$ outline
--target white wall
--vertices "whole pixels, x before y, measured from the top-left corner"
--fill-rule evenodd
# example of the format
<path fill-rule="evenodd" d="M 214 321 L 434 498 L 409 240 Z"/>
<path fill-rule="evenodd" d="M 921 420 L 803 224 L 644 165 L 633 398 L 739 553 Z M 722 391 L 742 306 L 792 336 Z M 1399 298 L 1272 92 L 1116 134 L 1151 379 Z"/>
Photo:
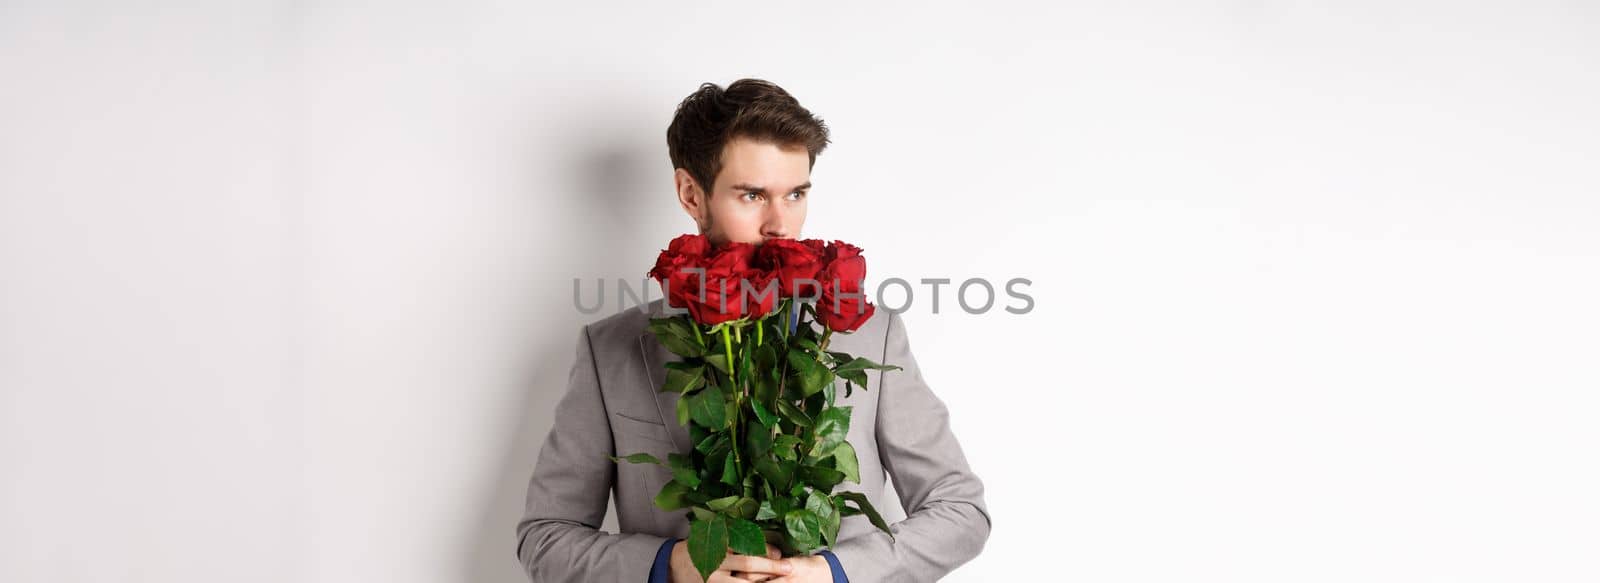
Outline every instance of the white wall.
<path fill-rule="evenodd" d="M 757 76 L 783 84 L 833 127 L 835 143 L 817 163 L 808 236 L 850 239 L 867 249 L 874 277 L 1031 278 L 1034 312 L 966 315 L 945 296 L 938 315 L 922 295 L 907 315 L 915 350 L 985 485 L 996 525 L 985 552 L 946 581 L 1574 581 L 1600 578 L 1599 424 L 1600 278 L 1598 10 L 1588 3 L 1025 3 L 976 7 L 666 2 L 617 5 L 303 2 L 148 5 L 3 1 L 0 17 L 0 581 L 518 582 L 513 535 L 526 478 L 564 383 L 577 327 L 591 318 L 572 309 L 570 278 L 639 278 L 665 240 L 693 226 L 672 203 L 664 133 L 675 103 L 702 82 Z"/>

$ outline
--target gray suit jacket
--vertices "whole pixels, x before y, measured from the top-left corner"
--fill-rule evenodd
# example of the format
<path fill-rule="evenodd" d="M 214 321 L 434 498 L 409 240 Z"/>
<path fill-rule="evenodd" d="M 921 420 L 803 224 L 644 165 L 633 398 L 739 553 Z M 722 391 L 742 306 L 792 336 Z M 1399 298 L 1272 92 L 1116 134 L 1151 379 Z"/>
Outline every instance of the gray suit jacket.
<path fill-rule="evenodd" d="M 657 392 L 664 379 L 663 363 L 682 359 L 662 346 L 646 328 L 647 318 L 665 316 L 663 299 L 586 324 L 580 333 L 565 395 L 556 406 L 554 425 L 542 444 L 528 487 L 525 512 L 517 526 L 518 557 L 534 583 L 575 582 L 645 583 L 657 550 L 669 537 L 688 538 L 687 510 L 667 512 L 655 507 L 653 498 L 672 477 L 668 469 L 652 464 L 615 463 L 605 456 L 645 452 L 665 461 L 669 453 L 692 451 L 687 428 L 676 423 L 675 406 L 680 394 Z M 829 348 L 903 367 L 903 371 L 870 371 L 867 391 L 857 387 L 848 399 L 840 380 L 835 404 L 854 406 L 847 439 L 858 451 L 861 484 L 845 481 L 834 490 L 862 492 L 882 512 L 886 472 L 908 517 L 890 525 L 894 542 L 861 515 L 843 518 L 834 552 L 852 583 L 935 581 L 980 554 L 990 532 L 990 518 L 983 497 L 984 485 L 970 467 L 949 425 L 947 408 L 922 379 L 899 314 L 881 308 L 855 333 L 832 335 Z M 621 534 L 599 531 L 613 489 Z"/>

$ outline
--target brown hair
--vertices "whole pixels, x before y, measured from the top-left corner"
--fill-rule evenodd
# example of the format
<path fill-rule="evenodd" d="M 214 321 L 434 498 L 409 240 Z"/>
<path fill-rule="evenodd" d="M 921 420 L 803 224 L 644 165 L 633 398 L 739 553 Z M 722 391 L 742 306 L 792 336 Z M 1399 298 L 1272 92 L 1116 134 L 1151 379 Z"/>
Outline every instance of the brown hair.
<path fill-rule="evenodd" d="M 724 89 L 712 83 L 705 83 L 679 103 L 667 131 L 668 152 L 674 168 L 684 168 L 709 197 L 716 177 L 722 168 L 721 154 L 725 144 L 736 136 L 774 144 L 782 148 L 803 147 L 807 150 L 811 166 L 829 142 L 828 129 L 824 122 L 813 115 L 785 90 L 769 81 L 746 78 L 737 80 Z"/>

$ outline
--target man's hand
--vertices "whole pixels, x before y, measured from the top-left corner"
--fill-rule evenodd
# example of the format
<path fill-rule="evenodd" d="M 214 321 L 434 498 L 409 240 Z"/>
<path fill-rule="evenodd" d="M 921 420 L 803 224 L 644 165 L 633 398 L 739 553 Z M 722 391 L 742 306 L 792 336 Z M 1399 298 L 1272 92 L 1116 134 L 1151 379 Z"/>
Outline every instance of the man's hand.
<path fill-rule="evenodd" d="M 753 582 L 759 582 L 768 581 L 778 575 L 767 573 L 734 571 L 730 574 L 735 577 Z M 767 557 L 776 561 L 783 558 L 780 550 L 769 542 L 766 546 L 767 550 Z"/>
<path fill-rule="evenodd" d="M 780 560 L 781 554 L 777 548 L 769 543 L 767 547 L 767 558 L 736 554 L 729 552 L 723 561 L 704 583 L 739 583 L 771 581 L 773 577 L 777 577 L 791 573 L 792 565 L 785 560 Z M 680 540 L 673 547 L 670 560 L 670 583 L 701 583 L 702 580 L 689 555 L 687 541 Z M 827 575 L 827 566 L 824 562 L 823 569 Z"/>
<path fill-rule="evenodd" d="M 782 559 L 793 566 L 793 572 L 787 575 L 768 580 L 767 583 L 831 583 L 833 579 L 832 572 L 826 558 L 820 555 L 808 555 Z"/>

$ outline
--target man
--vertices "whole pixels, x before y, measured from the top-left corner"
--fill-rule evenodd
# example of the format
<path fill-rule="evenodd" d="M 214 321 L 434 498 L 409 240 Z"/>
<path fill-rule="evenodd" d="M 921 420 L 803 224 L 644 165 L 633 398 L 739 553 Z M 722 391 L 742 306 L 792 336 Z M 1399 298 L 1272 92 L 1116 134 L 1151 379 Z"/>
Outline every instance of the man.
<path fill-rule="evenodd" d="M 687 550 L 688 521 L 683 511 L 664 512 L 654 505 L 654 495 L 672 478 L 669 470 L 653 464 L 619 464 L 606 457 L 645 452 L 664 460 L 670 452 L 690 452 L 688 430 L 675 421 L 676 392 L 660 393 L 665 363 L 681 359 L 664 348 L 646 328 L 647 319 L 672 313 L 657 299 L 644 310 L 628 309 L 582 327 L 567 392 L 555 408 L 555 424 L 541 448 L 529 486 L 525 513 L 517 527 L 519 559 L 534 582 L 700 582 Z M 980 479 L 972 472 L 950 428 L 947 409 L 924 382 L 910 349 L 906 329 L 897 312 L 878 310 L 859 330 L 834 336 L 829 346 L 903 368 L 899 371 L 869 373 L 869 386 L 845 397 L 841 385 L 836 404 L 854 407 L 847 439 L 859 452 L 860 485 L 846 482 L 837 489 L 862 492 L 880 509 L 888 474 L 908 518 L 890 525 L 894 540 L 859 515 L 842 519 L 837 546 L 810 556 L 781 558 L 770 544 L 767 558 L 729 554 L 706 583 L 924 582 L 936 580 L 980 554 L 991 528 Z M 723 89 L 707 82 L 680 104 L 667 132 L 678 202 L 713 244 L 736 241 L 758 244 L 775 238 L 800 238 L 815 158 L 828 143 L 827 127 L 780 87 L 761 80 L 741 79 Z M 609 491 L 615 490 L 621 534 L 600 533 Z"/>

